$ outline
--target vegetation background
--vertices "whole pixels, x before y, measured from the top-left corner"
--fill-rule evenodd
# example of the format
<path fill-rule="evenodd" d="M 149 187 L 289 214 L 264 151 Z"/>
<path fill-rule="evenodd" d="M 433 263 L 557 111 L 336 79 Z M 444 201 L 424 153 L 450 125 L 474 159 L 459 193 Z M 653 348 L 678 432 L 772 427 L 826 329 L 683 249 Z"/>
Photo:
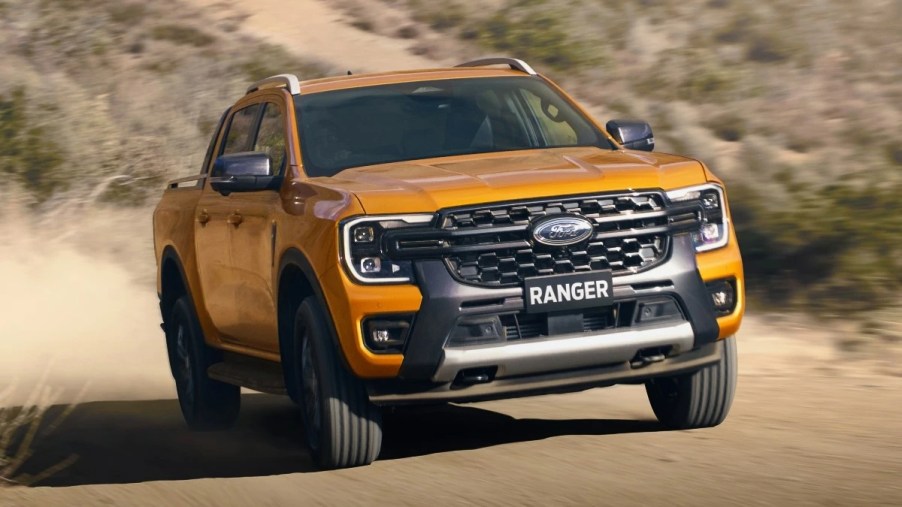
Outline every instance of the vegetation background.
<path fill-rule="evenodd" d="M 659 149 L 698 157 L 726 180 L 755 307 L 767 309 L 793 309 L 846 319 L 852 312 L 872 330 L 896 313 L 902 281 L 902 110 L 902 43 L 898 30 L 902 1 L 862 0 L 852 10 L 841 0 L 492 0 L 484 2 L 405 0 L 337 0 L 357 28 L 407 41 L 413 53 L 451 64 L 465 56 L 500 54 L 522 57 L 589 103 L 598 118 L 633 117 L 648 120 L 656 131 Z M 249 82 L 279 72 L 294 72 L 310 78 L 340 71 L 311 55 L 270 44 L 241 30 L 242 16 L 209 18 L 178 0 L 0 0 L 0 195 L 3 213 L 71 242 L 127 265 L 137 279 L 151 283 L 149 212 L 166 179 L 196 172 L 213 124 Z"/>

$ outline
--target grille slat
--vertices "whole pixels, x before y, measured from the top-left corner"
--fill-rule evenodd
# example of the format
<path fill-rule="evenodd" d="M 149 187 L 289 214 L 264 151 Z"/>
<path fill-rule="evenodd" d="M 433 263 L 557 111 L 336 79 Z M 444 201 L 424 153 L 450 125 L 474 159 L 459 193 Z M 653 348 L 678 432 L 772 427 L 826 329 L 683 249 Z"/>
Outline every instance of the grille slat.
<path fill-rule="evenodd" d="M 462 282 L 492 287 L 521 285 L 526 277 L 601 270 L 611 270 L 615 276 L 649 269 L 665 259 L 669 250 L 671 234 L 698 230 L 701 210 L 697 203 L 667 203 L 661 192 L 646 192 L 637 194 L 558 198 L 553 200 L 489 205 L 473 208 L 440 211 L 436 224 L 432 226 L 385 232 L 385 245 L 392 259 L 443 259 L 453 276 Z M 567 246 L 549 246 L 536 242 L 532 237 L 530 223 L 553 214 L 575 214 L 594 222 L 594 234 L 582 242 Z"/>
<path fill-rule="evenodd" d="M 520 284 L 526 277 L 610 269 L 615 275 L 642 270 L 660 262 L 666 255 L 669 244 L 670 222 L 662 195 L 655 193 L 633 195 L 581 197 L 533 203 L 504 205 L 465 210 L 452 210 L 441 215 L 440 223 L 443 231 L 449 231 L 448 248 L 444 258 L 452 274 L 462 281 L 479 285 L 496 286 Z M 595 234 L 585 242 L 567 247 L 551 247 L 534 243 L 529 236 L 528 225 L 533 220 L 557 213 L 575 213 L 595 222 Z M 496 229 L 527 244 L 514 249 L 500 241 L 489 241 Z M 465 244 L 474 251 L 464 252 L 456 246 Z M 491 258 L 491 271 L 487 269 L 487 258 Z"/>
<path fill-rule="evenodd" d="M 548 336 L 547 327 L 547 314 L 534 314 L 520 313 L 512 315 L 502 315 L 501 318 L 505 339 L 509 341 L 532 339 Z M 610 307 L 587 309 L 581 315 L 583 332 L 601 331 L 618 327 L 617 318 L 620 311 L 620 304 Z"/>

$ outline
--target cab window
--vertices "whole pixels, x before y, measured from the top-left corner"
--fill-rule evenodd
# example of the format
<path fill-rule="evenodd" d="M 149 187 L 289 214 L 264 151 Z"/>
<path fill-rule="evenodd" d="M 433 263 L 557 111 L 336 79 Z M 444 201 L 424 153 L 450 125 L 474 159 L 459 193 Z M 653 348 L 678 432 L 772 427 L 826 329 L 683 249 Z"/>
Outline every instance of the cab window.
<path fill-rule="evenodd" d="M 223 149 L 221 153 L 222 155 L 241 152 L 250 151 L 254 138 L 253 134 L 261 104 L 255 104 L 246 107 L 236 112 L 231 119 Z"/>
<path fill-rule="evenodd" d="M 280 108 L 276 103 L 265 103 L 264 110 L 259 129 L 254 146 L 253 151 L 266 153 L 271 157 L 273 170 L 274 174 L 281 174 L 284 164 L 286 152 L 286 147 L 284 123 L 284 118 Z"/>

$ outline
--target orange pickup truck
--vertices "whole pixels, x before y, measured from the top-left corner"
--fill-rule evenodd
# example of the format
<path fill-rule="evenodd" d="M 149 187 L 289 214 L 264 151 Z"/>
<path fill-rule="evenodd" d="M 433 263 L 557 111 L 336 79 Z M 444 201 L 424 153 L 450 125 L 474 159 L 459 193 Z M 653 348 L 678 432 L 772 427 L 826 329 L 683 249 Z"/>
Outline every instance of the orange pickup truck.
<path fill-rule="evenodd" d="M 701 161 L 655 152 L 651 127 L 640 121 L 612 120 L 602 127 L 555 84 L 520 60 L 494 57 L 447 68 L 299 80 L 293 75 L 278 75 L 256 83 L 221 117 L 199 174 L 170 182 L 153 216 L 160 304 L 170 361 L 183 415 L 192 429 L 223 428 L 235 422 L 240 406 L 240 387 L 288 395 L 302 408 L 307 443 L 322 468 L 367 465 L 379 455 L 382 431 L 381 407 L 401 404 L 474 401 L 573 391 L 622 383 L 644 384 L 654 413 L 666 428 L 696 428 L 718 425 L 728 414 L 736 384 L 736 334 L 745 308 L 742 265 L 723 184 Z"/>

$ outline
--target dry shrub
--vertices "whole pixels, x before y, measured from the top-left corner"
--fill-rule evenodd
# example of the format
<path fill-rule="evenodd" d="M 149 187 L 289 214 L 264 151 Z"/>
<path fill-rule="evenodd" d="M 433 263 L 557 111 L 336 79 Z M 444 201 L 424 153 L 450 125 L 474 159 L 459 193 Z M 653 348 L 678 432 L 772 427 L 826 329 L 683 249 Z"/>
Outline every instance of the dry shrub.
<path fill-rule="evenodd" d="M 161 40 L 167 40 L 179 44 L 201 47 L 207 46 L 215 42 L 215 38 L 191 26 L 178 24 L 166 24 L 157 26 L 151 31 L 151 35 L 155 38 Z"/>
<path fill-rule="evenodd" d="M 21 468 L 34 454 L 34 449 L 39 439 L 45 437 L 54 432 L 75 409 L 76 403 L 66 405 L 62 412 L 52 418 L 48 418 L 48 411 L 58 398 L 59 393 L 42 383 L 22 406 L 6 407 L 7 401 L 11 398 L 15 388 L 14 384 L 9 385 L 0 395 L 0 488 L 14 486 L 30 486 L 35 485 L 72 465 L 78 459 L 74 454 L 36 474 L 20 473 Z"/>

